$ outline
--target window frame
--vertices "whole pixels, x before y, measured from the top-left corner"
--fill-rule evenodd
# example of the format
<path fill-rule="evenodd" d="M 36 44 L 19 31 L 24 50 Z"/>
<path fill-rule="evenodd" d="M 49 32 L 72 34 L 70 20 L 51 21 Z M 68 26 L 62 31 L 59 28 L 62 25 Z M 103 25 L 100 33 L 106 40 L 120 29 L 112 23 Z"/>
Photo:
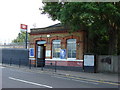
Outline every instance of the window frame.
<path fill-rule="evenodd" d="M 59 57 L 53 57 L 54 50 L 53 49 L 54 49 L 53 45 L 55 45 L 53 43 L 59 43 L 60 47 L 61 50 L 61 40 L 58 39 L 58 40 L 52 40 L 52 57 L 54 59 L 60 59 L 60 51 L 59 53 Z M 54 42 L 57 41 L 58 41 L 59 40 L 59 42 Z"/>
<path fill-rule="evenodd" d="M 67 39 L 66 41 L 67 45 L 66 43 L 67 51 L 67 59 L 69 60 L 73 59 L 71 60 L 75 59 L 76 61 L 77 56 L 77 39 Z M 68 52 L 69 48 L 68 50 L 68 44 L 72 43 L 74 42 L 75 44 L 75 48 L 76 56 L 75 54 L 76 57 L 75 58 L 71 57 L 73 58 L 68 57 Z M 68 40 L 74 40 L 76 41 L 69 41 L 68 43 Z M 72 51 L 74 50 L 73 48 Z M 70 53 L 72 54 L 74 53 Z M 74 44 L 72 44 L 72 45 L 73 45 Z M 72 55 L 71 55 L 71 56 L 72 56 Z"/>

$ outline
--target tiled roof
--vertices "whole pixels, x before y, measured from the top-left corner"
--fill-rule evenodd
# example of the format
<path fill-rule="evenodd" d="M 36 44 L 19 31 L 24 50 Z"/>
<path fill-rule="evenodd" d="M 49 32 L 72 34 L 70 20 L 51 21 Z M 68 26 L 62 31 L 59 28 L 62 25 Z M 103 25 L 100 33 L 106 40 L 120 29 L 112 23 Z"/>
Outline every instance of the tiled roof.
<path fill-rule="evenodd" d="M 61 32 L 67 32 L 65 31 L 70 30 L 65 26 L 64 26 L 60 23 L 57 24 L 43 28 L 36 28 L 30 29 L 30 34 L 35 34 L 44 33 L 48 33 Z"/>
<path fill-rule="evenodd" d="M 43 28 L 36 28 L 30 29 L 30 34 L 43 34 L 46 33 L 44 34 L 49 33 L 56 33 L 69 32 L 70 30 L 68 27 L 68 26 L 63 25 L 60 23 L 53 25 Z M 83 30 L 84 30 L 86 29 L 81 26 L 81 30 L 79 31 Z M 80 30 L 76 30 L 78 31 Z"/>

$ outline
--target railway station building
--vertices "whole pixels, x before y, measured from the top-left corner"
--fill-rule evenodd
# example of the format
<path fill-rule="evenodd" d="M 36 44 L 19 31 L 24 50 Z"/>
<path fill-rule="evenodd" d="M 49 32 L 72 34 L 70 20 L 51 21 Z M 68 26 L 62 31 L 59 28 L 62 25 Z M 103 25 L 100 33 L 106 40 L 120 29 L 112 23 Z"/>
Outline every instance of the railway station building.
<path fill-rule="evenodd" d="M 83 67 L 83 55 L 85 51 L 86 44 L 86 33 L 84 29 L 79 30 L 75 32 L 70 33 L 70 29 L 63 25 L 59 23 L 48 27 L 42 28 L 34 28 L 30 29 L 30 48 L 33 48 L 34 50 L 34 55 L 31 60 L 33 60 L 34 64 L 38 63 L 37 64 L 38 66 L 40 65 L 39 61 L 44 60 L 46 64 L 49 63 L 55 63 L 56 61 L 57 66 L 68 66 Z"/>

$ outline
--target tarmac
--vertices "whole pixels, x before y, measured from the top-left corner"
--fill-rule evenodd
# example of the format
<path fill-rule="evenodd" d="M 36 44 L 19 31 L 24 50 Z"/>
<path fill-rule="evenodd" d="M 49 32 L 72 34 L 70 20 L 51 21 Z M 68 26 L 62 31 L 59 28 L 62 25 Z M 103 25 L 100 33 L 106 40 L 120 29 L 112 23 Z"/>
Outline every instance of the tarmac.
<path fill-rule="evenodd" d="M 31 69 L 28 67 L 20 67 L 13 65 L 15 66 L 11 66 L 7 65 L 7 66 L 5 64 L 5 67 L 9 67 L 13 68 L 12 67 L 20 69 L 23 69 L 27 71 L 39 73 L 44 73 L 53 74 L 67 76 L 76 78 L 80 78 L 85 80 L 89 80 L 103 82 L 108 82 L 113 84 L 117 84 L 120 85 L 120 81 L 119 74 L 115 73 L 95 73 L 85 72 L 71 71 L 57 70 L 56 69 L 56 73 L 54 70 L 48 69 L 44 69 L 43 67 L 43 71 L 41 68 L 31 68 Z"/>

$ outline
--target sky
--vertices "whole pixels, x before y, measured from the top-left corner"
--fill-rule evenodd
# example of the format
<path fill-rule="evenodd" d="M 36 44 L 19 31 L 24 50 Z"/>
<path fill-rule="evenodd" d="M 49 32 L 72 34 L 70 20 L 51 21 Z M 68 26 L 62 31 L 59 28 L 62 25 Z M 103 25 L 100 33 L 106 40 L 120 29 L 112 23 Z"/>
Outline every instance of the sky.
<path fill-rule="evenodd" d="M 10 43 L 11 41 L 11 40 L 15 39 L 20 31 L 20 24 L 24 24 L 28 25 L 28 32 L 30 32 L 30 29 L 33 28 L 41 28 L 56 24 L 57 23 L 59 23 L 59 21 L 52 21 L 51 18 L 48 18 L 48 15 L 41 14 L 39 8 L 43 7 L 42 0 L 0 0 L 0 44 L 3 43 Z M 36 25 L 36 27 L 33 26 Z"/>

